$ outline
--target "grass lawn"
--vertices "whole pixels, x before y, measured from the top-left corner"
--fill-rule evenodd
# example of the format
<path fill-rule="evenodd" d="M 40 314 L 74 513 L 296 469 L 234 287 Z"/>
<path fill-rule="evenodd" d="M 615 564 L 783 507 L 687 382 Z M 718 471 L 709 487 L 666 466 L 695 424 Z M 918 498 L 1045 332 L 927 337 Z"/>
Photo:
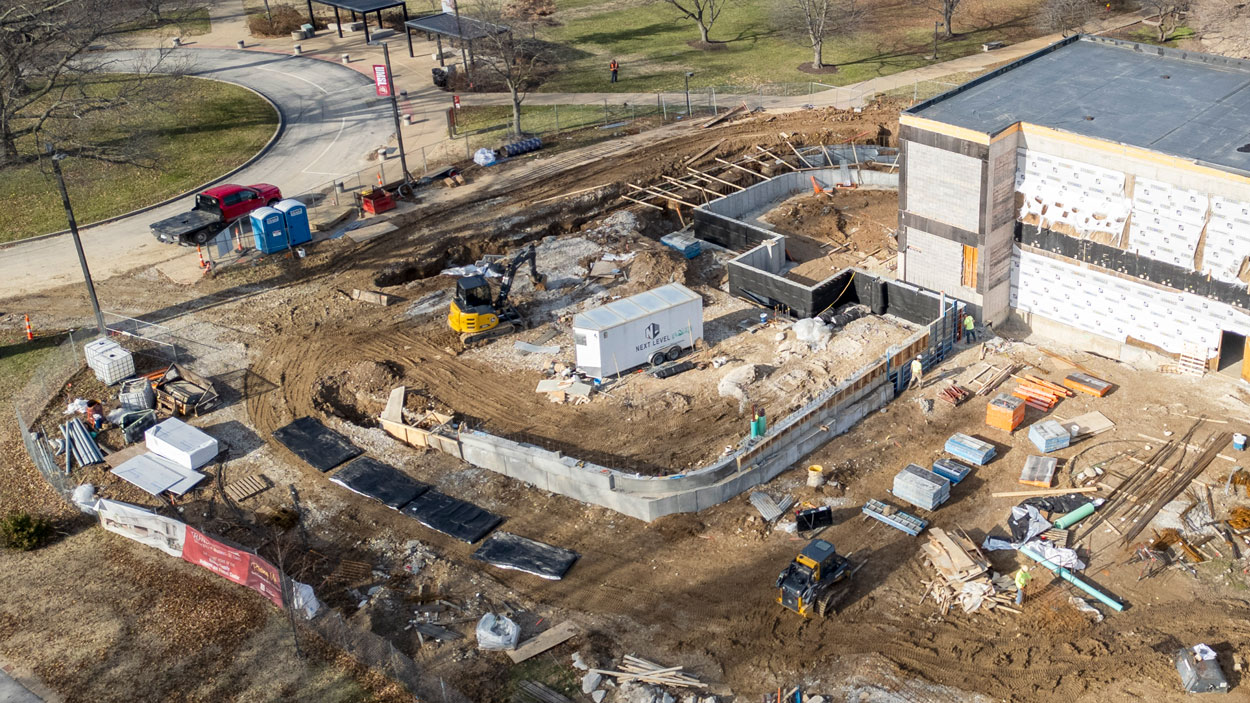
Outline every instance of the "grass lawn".
<path fill-rule="evenodd" d="M 208 7 L 198 7 L 178 10 L 167 14 L 158 21 L 153 19 L 143 22 L 136 22 L 124 27 L 120 31 L 124 33 L 131 32 L 162 32 L 184 36 L 191 36 L 207 34 L 212 30 Z"/>
<path fill-rule="evenodd" d="M 106 120 L 80 120 L 86 124 L 58 125 L 86 143 L 141 143 L 148 157 L 142 165 L 106 163 L 83 158 L 67 158 L 61 162 L 77 221 L 86 224 L 155 203 L 199 185 L 249 159 L 271 138 L 278 116 L 266 101 L 245 88 L 215 81 L 190 78 L 160 77 L 150 88 L 166 96 L 158 106 L 142 101 L 119 109 Z M 67 223 L 55 182 L 46 163 L 36 162 L 0 169 L 0 198 L 7 206 L 0 210 L 0 241 L 10 241 L 67 228 Z M 90 90 L 109 91 L 133 78 L 122 75 L 103 76 Z M 18 145 L 21 151 L 29 153 L 35 146 L 33 140 Z"/>
<path fill-rule="evenodd" d="M 696 24 L 680 20 L 677 11 L 666 4 L 632 0 L 593 4 L 585 0 L 557 0 L 559 26 L 540 30 L 540 36 L 550 42 L 559 70 L 539 90 L 550 92 L 609 92 L 676 91 L 684 88 L 683 72 L 694 71 L 691 88 L 716 87 L 724 92 L 739 92 L 761 84 L 780 83 L 843 85 L 926 65 L 932 48 L 934 14 L 905 0 L 865 0 L 870 14 L 864 30 L 844 38 L 835 37 L 825 43 L 824 62 L 837 64 L 841 70 L 834 74 L 811 75 L 797 70 L 799 65 L 810 60 L 810 50 L 779 34 L 772 26 L 770 0 L 746 0 L 728 7 L 711 30 L 711 39 L 726 42 L 716 51 L 689 46 L 699 36 Z M 997 40 L 1012 42 L 1039 35 L 1031 17 L 1038 0 L 964 0 L 954 18 L 955 38 L 940 42 L 939 59 L 948 60 L 979 51 L 982 42 Z M 620 80 L 611 85 L 607 68 L 612 57 L 621 63 Z"/>

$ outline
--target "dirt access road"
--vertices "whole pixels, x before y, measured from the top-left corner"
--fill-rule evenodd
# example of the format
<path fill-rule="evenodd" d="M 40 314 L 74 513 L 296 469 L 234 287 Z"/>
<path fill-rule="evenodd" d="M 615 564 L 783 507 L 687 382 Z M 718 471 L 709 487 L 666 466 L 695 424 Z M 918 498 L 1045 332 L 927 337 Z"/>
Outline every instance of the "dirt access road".
<path fill-rule="evenodd" d="M 229 178 L 232 183 L 275 183 L 287 197 L 296 197 L 339 176 L 365 167 L 365 155 L 383 144 L 394 131 L 388 105 L 375 96 L 371 80 L 352 69 L 326 61 L 245 51 L 183 48 L 162 57 L 159 69 L 156 50 L 110 51 L 90 55 L 93 60 L 107 64 L 109 70 L 173 70 L 197 77 L 231 82 L 252 89 L 269 99 L 277 108 L 283 121 L 277 141 L 257 160 Z M 192 208 L 192 195 L 118 221 L 81 229 L 85 253 L 94 278 L 102 279 L 187 254 L 186 248 L 158 243 L 147 228 L 150 223 Z M 48 290 L 81 280 L 82 276 L 69 234 L 13 243 L 0 249 L 0 299 Z"/>

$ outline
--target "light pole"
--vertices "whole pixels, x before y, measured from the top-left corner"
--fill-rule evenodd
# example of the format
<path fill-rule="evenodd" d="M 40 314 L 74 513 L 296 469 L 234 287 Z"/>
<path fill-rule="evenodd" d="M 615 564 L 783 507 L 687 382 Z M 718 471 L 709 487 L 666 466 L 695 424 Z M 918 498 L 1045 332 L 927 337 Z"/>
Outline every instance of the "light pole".
<path fill-rule="evenodd" d="M 692 114 L 690 97 L 689 80 L 694 74 L 693 72 L 685 72 L 685 93 L 687 109 L 687 117 L 690 117 Z"/>
<path fill-rule="evenodd" d="M 940 21 L 935 21 L 934 36 L 933 53 L 930 58 L 933 60 L 937 60 L 938 56 L 938 40 L 939 30 L 944 23 Z"/>
<path fill-rule="evenodd" d="M 382 42 L 384 53 L 384 62 L 386 67 L 389 95 L 392 107 L 403 177 L 405 181 L 412 180 L 406 164 L 406 157 L 402 137 L 401 123 L 395 86 L 389 56 L 389 47 L 387 42 Z"/>
<path fill-rule="evenodd" d="M 102 314 L 79 234 L 66 187 L 59 164 L 60 160 L 66 158 L 66 154 L 54 152 L 52 144 L 48 143 L 46 147 L 46 152 L 51 158 L 52 167 L 55 174 L 72 237 L 88 291 L 89 298 L 96 320 L 99 334 L 102 338 L 107 336 L 106 326 Z"/>

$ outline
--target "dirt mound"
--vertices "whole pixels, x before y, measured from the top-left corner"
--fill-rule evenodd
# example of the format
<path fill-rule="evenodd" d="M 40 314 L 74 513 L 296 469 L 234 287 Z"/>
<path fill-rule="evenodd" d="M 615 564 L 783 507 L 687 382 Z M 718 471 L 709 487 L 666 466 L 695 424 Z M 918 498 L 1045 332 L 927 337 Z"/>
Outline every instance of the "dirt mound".
<path fill-rule="evenodd" d="M 825 194 L 811 194 L 789 199 L 780 206 L 767 213 L 762 219 L 781 228 L 787 232 L 825 240 L 831 239 L 836 235 L 845 236 L 846 221 L 838 207 L 835 206 L 833 198 Z"/>
<path fill-rule="evenodd" d="M 385 405 L 386 397 L 402 376 L 402 368 L 392 362 L 362 361 L 353 364 L 342 372 L 320 379 L 313 387 L 313 404 L 319 411 L 364 427 L 376 427 L 376 418 Z"/>
<path fill-rule="evenodd" d="M 627 282 L 615 290 L 613 294 L 626 296 L 649 290 L 674 282 L 688 285 L 689 262 L 679 254 L 664 246 L 638 251 L 630 262 Z"/>

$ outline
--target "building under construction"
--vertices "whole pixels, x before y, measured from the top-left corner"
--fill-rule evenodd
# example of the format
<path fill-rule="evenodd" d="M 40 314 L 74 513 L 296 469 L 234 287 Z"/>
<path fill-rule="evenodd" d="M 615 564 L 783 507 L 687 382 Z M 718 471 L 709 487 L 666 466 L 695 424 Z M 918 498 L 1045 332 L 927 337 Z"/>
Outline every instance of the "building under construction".
<path fill-rule="evenodd" d="M 952 295 L 968 303 L 986 322 L 999 323 L 1014 313 L 1039 332 L 1083 341 L 1086 347 L 1117 358 L 1128 358 L 1142 348 L 1165 353 L 1189 365 L 1240 372 L 1250 320 L 1250 132 L 1250 62 L 1096 37 L 1078 36 L 1067 39 L 903 112 L 900 123 L 902 177 L 900 181 L 899 266 L 903 280 Z"/>

